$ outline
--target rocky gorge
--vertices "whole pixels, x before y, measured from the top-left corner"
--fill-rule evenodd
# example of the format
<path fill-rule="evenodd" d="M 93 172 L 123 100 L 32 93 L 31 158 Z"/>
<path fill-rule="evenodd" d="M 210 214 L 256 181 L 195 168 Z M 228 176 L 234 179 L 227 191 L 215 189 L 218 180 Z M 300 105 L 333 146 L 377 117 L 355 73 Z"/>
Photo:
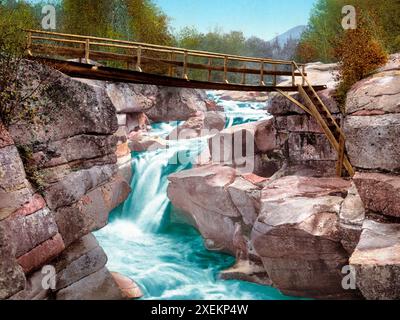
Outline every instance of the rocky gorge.
<path fill-rule="evenodd" d="M 400 235 L 398 191 L 399 183 L 398 131 L 400 62 L 396 54 L 386 66 L 370 77 L 356 84 L 349 93 L 345 113 L 341 112 L 332 97 L 336 65 L 311 64 L 306 68 L 312 83 L 327 83 L 329 88 L 319 94 L 345 128 L 348 156 L 358 172 L 353 179 L 334 178 L 336 154 L 315 121 L 280 95 L 240 97 L 222 93 L 216 95 L 226 101 L 252 99 L 264 104 L 271 117 L 226 128 L 227 119 L 220 105 L 212 100 L 202 91 L 104 82 L 70 78 L 50 68 L 28 61 L 22 67 L 26 79 L 22 90 L 36 93 L 35 107 L 44 118 L 32 123 L 19 121 L 7 127 L 0 125 L 0 299 L 122 299 L 140 297 L 140 290 L 132 280 L 106 267 L 107 255 L 92 233 L 106 226 L 112 209 L 129 204 L 129 195 L 142 192 L 130 188 L 138 173 L 132 165 L 134 153 L 168 148 L 170 141 L 200 139 L 206 140 L 206 147 L 191 168 L 174 173 L 168 172 L 168 196 L 174 207 L 173 213 L 193 225 L 201 234 L 207 249 L 236 257 L 236 264 L 220 273 L 222 279 L 237 279 L 274 287 L 287 296 L 329 299 L 400 299 L 398 246 Z M 56 274 L 56 287 L 43 288 L 44 266 L 53 266 Z M 156 135 L 153 123 L 180 121 L 166 136 Z M 343 283 L 347 266 L 356 280 L 355 289 L 346 290 Z M 233 143 L 237 136 L 246 137 L 239 146 Z"/>
<path fill-rule="evenodd" d="M 33 62 L 23 61 L 19 70 L 24 76 L 20 90 L 26 95 L 30 95 L 37 115 L 33 121 L 18 120 L 6 128 L 4 124 L 0 125 L 0 299 L 55 299 L 59 300 L 82 299 L 115 299 L 136 298 L 141 296 L 140 290 L 133 281 L 120 274 L 112 273 L 106 268 L 107 256 L 92 233 L 106 225 L 110 211 L 125 201 L 131 191 L 129 184 L 132 176 L 131 153 L 128 144 L 129 133 L 136 131 L 146 131 L 150 119 L 167 118 L 186 120 L 206 107 L 202 93 L 197 91 L 169 89 L 161 90 L 156 87 L 105 83 L 71 78 L 53 69 Z M 46 272 L 54 273 L 56 286 L 42 285 Z M 179 107 L 169 110 L 171 104 Z M 151 111 L 156 106 L 159 111 Z"/>
<path fill-rule="evenodd" d="M 255 164 L 252 171 L 244 171 L 236 164 L 244 158 L 239 154 L 239 161 L 223 161 L 210 150 L 210 157 L 195 169 L 171 175 L 168 195 L 175 207 L 179 208 L 201 233 L 209 250 L 225 251 L 237 258 L 236 265 L 220 274 L 224 279 L 238 278 L 274 286 L 286 295 L 328 299 L 400 299 L 398 246 L 399 240 L 398 189 L 399 170 L 398 125 L 400 64 L 398 55 L 393 55 L 387 65 L 353 87 L 348 95 L 345 114 L 341 113 L 331 94 L 334 86 L 335 65 L 310 64 L 306 69 L 312 82 L 325 81 L 329 88 L 319 94 L 336 118 L 342 123 L 347 137 L 346 144 L 350 160 L 357 172 L 353 179 L 340 179 L 334 177 L 336 155 L 316 122 L 284 97 L 272 94 L 267 103 L 267 108 L 273 119 L 247 124 L 223 131 L 215 139 L 232 153 L 236 147 L 231 136 L 246 133 L 252 137 L 254 156 L 245 160 Z M 345 281 L 355 282 L 350 290 Z"/>

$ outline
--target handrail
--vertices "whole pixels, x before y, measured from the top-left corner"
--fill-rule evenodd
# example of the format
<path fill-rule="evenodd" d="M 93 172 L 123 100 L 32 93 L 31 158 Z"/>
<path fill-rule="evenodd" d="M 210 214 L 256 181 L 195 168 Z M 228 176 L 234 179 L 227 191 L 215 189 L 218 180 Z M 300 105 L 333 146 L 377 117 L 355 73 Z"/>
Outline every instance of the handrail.
<path fill-rule="evenodd" d="M 245 56 L 224 54 L 223 53 L 209 52 L 198 50 L 190 50 L 182 48 L 143 43 L 124 40 L 120 40 L 105 38 L 90 36 L 75 35 L 62 33 L 52 32 L 39 30 L 25 29 L 24 31 L 29 33 L 36 34 L 50 35 L 70 38 L 81 39 L 86 39 L 99 41 L 103 41 L 115 43 L 126 44 L 134 46 L 142 46 L 142 48 L 157 49 L 162 49 L 175 51 L 175 53 L 180 53 L 184 54 L 186 50 L 190 56 L 212 57 L 224 59 L 227 56 L 229 60 L 252 62 L 257 63 L 278 64 L 287 65 L 291 65 L 293 61 L 286 60 L 282 60 L 267 58 L 258 58 Z M 50 40 L 45 38 L 42 40 Z"/>
<path fill-rule="evenodd" d="M 297 73 L 292 61 L 250 57 L 187 49 L 128 41 L 89 36 L 77 35 L 46 31 L 26 29 L 28 44 L 27 52 L 31 55 L 49 55 L 68 58 L 72 57 L 82 59 L 88 63 L 91 57 L 99 61 L 123 62 L 127 64 L 128 70 L 136 61 L 136 70 L 142 72 L 146 64 L 155 64 L 167 66 L 169 71 L 164 72 L 172 77 L 181 77 L 189 81 L 195 79 L 189 79 L 191 70 L 208 70 L 208 81 L 212 82 L 211 72 L 222 72 L 223 83 L 230 84 L 228 73 L 235 74 L 243 74 L 241 85 L 246 85 L 246 75 L 259 75 L 259 86 L 277 86 L 277 76 L 286 76 L 291 75 L 294 88 L 296 77 L 304 76 L 304 73 Z M 191 60 L 196 57 L 208 59 L 208 65 Z M 264 82 L 264 76 L 272 76 L 272 84 Z M 182 74 L 173 71 L 176 67 L 181 68 Z M 244 67 L 240 68 L 230 63 L 235 62 Z M 212 63 L 213 59 L 220 60 L 216 65 Z M 254 62 L 257 66 L 246 65 Z M 154 56 L 145 53 L 154 52 Z M 114 51 L 101 48 L 117 49 Z M 269 65 L 274 68 L 267 67 Z"/>

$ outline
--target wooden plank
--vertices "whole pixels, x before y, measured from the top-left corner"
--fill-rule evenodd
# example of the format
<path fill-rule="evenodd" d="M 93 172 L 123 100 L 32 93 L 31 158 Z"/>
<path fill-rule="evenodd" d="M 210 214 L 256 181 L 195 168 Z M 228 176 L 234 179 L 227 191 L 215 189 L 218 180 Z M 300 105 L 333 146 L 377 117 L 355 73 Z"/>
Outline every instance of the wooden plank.
<path fill-rule="evenodd" d="M 210 57 L 208 60 L 208 81 L 211 82 L 212 76 L 212 60 Z"/>
<path fill-rule="evenodd" d="M 323 130 L 328 138 L 328 139 L 332 146 L 338 153 L 339 149 L 339 144 L 338 142 L 331 131 L 326 122 L 322 117 L 315 105 L 305 91 L 302 86 L 298 86 L 300 94 L 303 97 L 312 113 L 315 118 L 320 125 Z"/>
<path fill-rule="evenodd" d="M 340 177 L 342 176 L 343 166 L 345 151 L 345 140 L 343 136 L 341 134 L 339 142 L 339 146 L 338 159 L 336 168 L 337 176 Z"/>
<path fill-rule="evenodd" d="M 333 122 L 339 133 L 344 136 L 344 133 L 333 117 L 330 111 L 326 106 L 315 90 L 306 77 L 302 72 L 298 65 L 293 60 L 293 64 L 301 74 L 303 79 L 309 87 L 312 92 L 312 93 L 317 99 L 319 103 L 323 108 Z"/>
<path fill-rule="evenodd" d="M 85 48 L 85 59 L 86 63 L 89 63 L 90 57 L 90 40 L 88 39 L 86 39 Z"/>
<path fill-rule="evenodd" d="M 225 56 L 224 61 L 224 82 L 228 84 L 229 83 L 228 80 L 227 76 L 228 70 L 228 58 L 229 57 Z"/>
<path fill-rule="evenodd" d="M 303 97 L 309 105 L 309 107 L 315 118 L 320 125 L 327 137 L 332 146 L 336 151 L 339 155 L 340 150 L 340 146 L 339 143 L 328 126 L 326 122 L 322 117 L 315 105 L 312 101 L 311 99 L 305 91 L 303 87 L 299 85 L 298 88 L 299 92 Z M 351 177 L 353 177 L 355 173 L 354 169 L 351 164 L 347 157 L 344 154 L 343 158 L 343 162 L 346 169 Z M 343 139 L 345 139 L 345 135 L 342 135 Z"/>
<path fill-rule="evenodd" d="M 276 91 L 282 95 L 293 103 L 295 104 L 300 108 L 307 113 L 312 116 L 314 116 L 312 112 L 305 106 L 297 100 L 291 96 L 284 92 L 278 89 Z"/>
<path fill-rule="evenodd" d="M 94 69 L 92 65 L 70 61 L 66 61 L 47 58 L 35 57 L 28 57 L 26 58 L 47 64 L 73 77 L 78 77 L 97 80 L 121 82 L 149 84 L 176 87 L 193 88 L 211 90 L 226 90 L 252 92 L 274 92 L 278 89 L 284 92 L 294 92 L 298 91 L 298 87 L 286 86 L 260 86 L 219 83 L 213 83 L 194 80 L 188 81 L 178 78 L 146 73 L 142 73 L 130 70 L 99 66 Z M 326 86 L 316 86 L 317 91 L 326 89 Z"/>

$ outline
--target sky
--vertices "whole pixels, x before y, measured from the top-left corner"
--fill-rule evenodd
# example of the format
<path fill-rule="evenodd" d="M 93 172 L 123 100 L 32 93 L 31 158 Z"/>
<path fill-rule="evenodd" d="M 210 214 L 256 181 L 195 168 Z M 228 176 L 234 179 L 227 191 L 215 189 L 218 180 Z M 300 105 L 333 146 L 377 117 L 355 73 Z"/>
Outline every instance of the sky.
<path fill-rule="evenodd" d="M 270 40 L 276 36 L 283 33 L 292 28 L 299 25 L 306 25 L 312 8 L 316 0 L 153 0 L 171 19 L 171 25 L 177 31 L 186 26 L 194 26 L 202 32 L 210 31 L 216 27 L 220 27 L 226 32 L 233 30 L 243 31 L 246 36 L 257 36 L 265 40 Z"/>

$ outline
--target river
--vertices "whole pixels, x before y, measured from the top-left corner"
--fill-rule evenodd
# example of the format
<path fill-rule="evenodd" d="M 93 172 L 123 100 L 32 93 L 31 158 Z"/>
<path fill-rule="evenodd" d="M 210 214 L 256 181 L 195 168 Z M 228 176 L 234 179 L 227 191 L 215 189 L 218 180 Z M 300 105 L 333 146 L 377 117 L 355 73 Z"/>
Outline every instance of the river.
<path fill-rule="evenodd" d="M 94 234 L 109 257 L 107 267 L 112 271 L 119 272 L 134 279 L 145 293 L 143 299 L 178 300 L 273 300 L 292 299 L 282 295 L 279 291 L 273 288 L 235 280 L 226 281 L 218 279 L 219 272 L 233 265 L 234 258 L 224 254 L 209 251 L 205 248 L 201 237 L 196 229 L 173 217 L 171 205 L 167 197 L 168 175 L 175 172 L 190 169 L 189 164 L 171 164 L 170 159 L 175 158 L 179 152 L 188 157 L 195 158 L 201 153 L 206 142 L 205 138 L 180 141 L 170 141 L 167 149 L 137 153 L 133 153 L 133 168 L 134 176 L 131 183 L 132 192 L 126 202 L 111 213 L 109 225 Z M 227 127 L 239 124 L 263 119 L 269 116 L 263 109 L 264 105 L 260 103 L 245 103 L 230 101 L 223 101 L 209 92 L 210 97 L 224 107 L 227 118 Z M 177 124 L 161 123 L 153 125 L 153 134 L 167 136 Z"/>

